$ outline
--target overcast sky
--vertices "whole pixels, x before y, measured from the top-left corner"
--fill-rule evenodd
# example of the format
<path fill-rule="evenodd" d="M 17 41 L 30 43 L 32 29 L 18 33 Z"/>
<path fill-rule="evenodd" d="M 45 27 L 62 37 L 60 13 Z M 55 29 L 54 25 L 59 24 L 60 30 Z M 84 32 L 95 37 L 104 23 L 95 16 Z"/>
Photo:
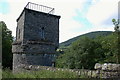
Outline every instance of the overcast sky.
<path fill-rule="evenodd" d="M 114 26 L 111 21 L 113 18 L 118 19 L 118 1 L 120 0 L 0 0 L 0 21 L 4 21 L 9 29 L 12 30 L 12 35 L 15 36 L 16 36 L 16 27 L 17 25 L 16 20 L 19 16 L 25 6 L 28 2 L 31 2 L 44 5 L 47 6 L 55 8 L 55 15 L 59 15 L 61 16 L 60 23 L 60 42 L 66 41 L 67 40 L 71 38 L 88 32 L 95 31 L 112 31 L 114 30 Z"/>

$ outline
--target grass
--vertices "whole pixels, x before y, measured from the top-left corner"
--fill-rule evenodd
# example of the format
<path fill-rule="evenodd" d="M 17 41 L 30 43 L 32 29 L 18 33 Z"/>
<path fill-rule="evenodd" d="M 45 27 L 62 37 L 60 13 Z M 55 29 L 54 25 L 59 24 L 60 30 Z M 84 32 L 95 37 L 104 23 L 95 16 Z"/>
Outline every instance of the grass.
<path fill-rule="evenodd" d="M 80 76 L 78 76 L 75 72 L 63 71 L 53 71 L 55 72 L 51 71 L 45 70 L 38 71 L 24 72 L 23 74 L 23 72 L 15 74 L 13 74 L 11 70 L 7 69 L 5 69 L 4 71 L 3 69 L 2 76 L 4 78 L 80 78 Z"/>

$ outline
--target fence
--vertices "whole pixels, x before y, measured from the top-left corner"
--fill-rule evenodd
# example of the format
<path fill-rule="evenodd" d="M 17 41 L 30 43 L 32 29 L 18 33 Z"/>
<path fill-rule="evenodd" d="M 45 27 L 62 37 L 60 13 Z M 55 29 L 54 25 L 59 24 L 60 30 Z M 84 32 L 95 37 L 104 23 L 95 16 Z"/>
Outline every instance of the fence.
<path fill-rule="evenodd" d="M 37 4 L 29 2 L 28 3 L 25 7 L 25 8 L 37 11 L 43 12 L 51 14 L 54 14 L 54 10 L 55 12 L 54 8 L 49 7 L 42 5 Z"/>

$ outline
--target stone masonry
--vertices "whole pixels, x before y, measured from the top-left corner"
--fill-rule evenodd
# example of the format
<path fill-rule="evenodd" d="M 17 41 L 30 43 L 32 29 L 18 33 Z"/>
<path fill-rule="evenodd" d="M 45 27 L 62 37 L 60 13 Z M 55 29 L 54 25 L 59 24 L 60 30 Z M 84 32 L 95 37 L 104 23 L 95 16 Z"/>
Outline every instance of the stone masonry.
<path fill-rule="evenodd" d="M 56 51 L 56 50 L 59 46 L 59 22 L 60 16 L 55 15 L 46 13 L 44 12 L 37 11 L 30 9 L 29 9 L 25 7 L 21 14 L 17 20 L 16 36 L 16 40 L 14 41 L 12 46 L 13 58 L 13 71 L 15 71 L 15 72 L 19 70 L 19 67 L 20 69 L 22 65 L 35 65 L 48 66 L 52 66 L 53 61 L 54 63 L 54 58 Z"/>

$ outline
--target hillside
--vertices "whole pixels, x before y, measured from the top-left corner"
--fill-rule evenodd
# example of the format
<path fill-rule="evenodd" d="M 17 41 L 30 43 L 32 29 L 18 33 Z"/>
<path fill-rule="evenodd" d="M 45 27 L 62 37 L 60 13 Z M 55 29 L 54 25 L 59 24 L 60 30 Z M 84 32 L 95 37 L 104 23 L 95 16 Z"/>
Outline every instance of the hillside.
<path fill-rule="evenodd" d="M 78 36 L 70 39 L 64 42 L 60 43 L 60 47 L 58 48 L 63 48 L 67 47 L 73 42 L 77 40 L 81 37 L 85 36 L 93 39 L 97 37 L 98 36 L 106 36 L 112 33 L 112 31 L 94 31 L 96 32 L 91 32 L 81 35 Z"/>

